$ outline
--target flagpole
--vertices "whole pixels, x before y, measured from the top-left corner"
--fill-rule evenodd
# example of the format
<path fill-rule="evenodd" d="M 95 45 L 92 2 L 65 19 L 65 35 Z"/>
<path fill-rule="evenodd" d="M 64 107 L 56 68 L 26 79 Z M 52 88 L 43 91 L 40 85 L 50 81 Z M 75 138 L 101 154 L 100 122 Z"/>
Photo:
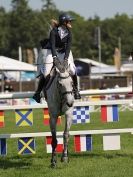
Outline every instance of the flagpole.
<path fill-rule="evenodd" d="M 100 65 L 99 68 L 99 74 L 101 77 L 101 31 L 100 27 L 97 27 L 98 32 L 97 30 L 98 34 L 98 57 Z M 99 79 L 99 89 L 101 86 L 101 79 Z"/>
<path fill-rule="evenodd" d="M 38 68 L 37 64 L 38 52 L 37 48 L 33 48 L 35 59 L 35 64 Z M 37 79 L 35 77 L 35 90 L 36 90 L 38 83 L 37 84 Z"/>
<path fill-rule="evenodd" d="M 19 84 L 19 92 L 23 91 L 22 90 L 22 84 L 21 75 L 21 71 L 18 73 L 20 74 L 19 77 L 20 77 Z M 20 45 L 19 48 L 19 61 L 22 62 L 22 49 Z"/>
<path fill-rule="evenodd" d="M 101 30 L 99 26 L 98 29 L 98 50 L 99 56 L 98 54 L 99 58 L 99 63 L 101 63 Z"/>

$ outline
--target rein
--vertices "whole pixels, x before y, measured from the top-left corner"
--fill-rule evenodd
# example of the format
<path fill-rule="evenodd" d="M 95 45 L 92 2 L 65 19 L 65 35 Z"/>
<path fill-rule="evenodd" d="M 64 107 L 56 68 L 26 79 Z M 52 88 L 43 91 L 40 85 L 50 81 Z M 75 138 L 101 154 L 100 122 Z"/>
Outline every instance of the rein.
<path fill-rule="evenodd" d="M 63 95 L 68 94 L 72 94 L 74 92 L 72 91 L 68 91 L 61 94 Z"/>
<path fill-rule="evenodd" d="M 70 75 L 69 75 L 65 77 L 59 76 L 59 78 L 63 79 L 67 79 Z"/>
<path fill-rule="evenodd" d="M 69 71 L 67 76 L 62 76 L 63 73 L 61 73 L 59 74 L 59 78 L 63 79 L 67 79 L 67 78 L 72 76 L 70 74 Z"/>
<path fill-rule="evenodd" d="M 43 62 L 43 64 L 52 64 L 54 62 L 48 62 L 50 63 Z M 40 63 L 35 63 L 37 64 L 33 64 L 36 65 L 43 65 Z"/>

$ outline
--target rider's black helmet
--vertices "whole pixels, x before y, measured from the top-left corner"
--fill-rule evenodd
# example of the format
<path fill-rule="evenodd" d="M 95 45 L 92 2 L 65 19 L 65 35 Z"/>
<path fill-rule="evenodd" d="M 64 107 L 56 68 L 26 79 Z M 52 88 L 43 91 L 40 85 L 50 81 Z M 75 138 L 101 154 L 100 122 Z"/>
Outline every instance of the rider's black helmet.
<path fill-rule="evenodd" d="M 64 22 L 65 22 L 73 21 L 75 19 L 73 17 L 68 14 L 64 13 L 60 15 L 59 18 L 59 24 L 64 24 Z"/>

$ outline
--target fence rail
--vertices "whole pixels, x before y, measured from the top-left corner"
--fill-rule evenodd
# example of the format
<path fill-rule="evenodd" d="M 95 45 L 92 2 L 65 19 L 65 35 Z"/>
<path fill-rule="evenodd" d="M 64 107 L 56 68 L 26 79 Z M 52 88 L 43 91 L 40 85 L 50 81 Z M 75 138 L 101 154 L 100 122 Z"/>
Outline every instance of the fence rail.
<path fill-rule="evenodd" d="M 94 106 L 109 105 L 128 105 L 133 103 L 133 100 L 131 99 L 121 99 L 119 100 L 107 100 L 91 101 L 75 101 L 74 104 L 75 108 L 77 106 Z M 43 104 L 27 105 L 16 105 L 6 106 L 2 106 L 1 105 L 0 110 L 8 110 L 23 109 L 35 109 L 42 108 L 46 108 L 48 107 L 46 102 Z"/>
<path fill-rule="evenodd" d="M 74 136 L 75 135 L 79 135 L 94 134 L 110 134 L 125 133 L 129 133 L 133 134 L 133 128 L 124 128 L 126 129 L 122 128 L 124 129 L 112 129 L 96 130 L 88 130 L 74 131 L 70 131 L 69 134 Z M 40 137 L 51 136 L 51 132 L 39 132 L 35 133 L 25 133 L 9 134 L 0 134 L 0 138 L 18 138 L 33 137 Z M 63 132 L 59 131 L 61 132 L 57 132 L 57 136 L 62 136 L 63 134 Z"/>
<path fill-rule="evenodd" d="M 121 87 L 116 89 L 112 89 L 98 90 L 99 89 L 93 90 L 86 90 L 80 91 L 81 95 L 84 96 L 100 95 L 105 95 L 110 94 L 108 95 L 115 94 L 123 94 L 132 93 L 133 91 L 132 92 L 132 87 Z M 18 99 L 23 98 L 32 98 L 32 97 L 34 93 L 35 92 L 19 92 L 15 93 L 4 93 L 0 94 L 0 99 L 15 99 L 20 98 Z"/>
<path fill-rule="evenodd" d="M 108 150 L 119 149 L 120 149 L 120 133 L 128 133 L 133 134 L 133 128 L 128 128 L 124 127 L 126 128 L 115 129 L 117 128 L 111 129 L 107 129 L 87 130 L 83 130 L 71 131 L 69 132 L 71 136 L 79 135 L 81 136 L 92 135 L 96 134 L 97 135 L 103 135 L 103 138 L 104 150 L 110 149 Z M 107 106 L 112 107 L 109 105 L 119 105 L 124 109 L 128 107 L 130 106 L 128 105 L 133 105 L 133 97 L 128 98 L 130 99 L 125 99 L 125 97 L 123 97 L 123 99 L 112 100 L 106 99 L 94 101 L 93 100 L 85 101 L 82 100 L 78 101 L 75 100 L 74 104 L 74 108 L 79 106 L 83 107 L 90 106 L 95 107 L 104 105 Z M 103 95 L 121 94 L 125 94 L 132 93 L 132 88 L 120 88 L 118 89 L 96 90 L 89 90 L 81 91 L 81 95 L 84 96 Z M 51 136 L 51 132 L 38 132 L 26 133 L 22 133 L 0 134 L 0 140 L 4 139 L 27 138 L 31 138 L 42 137 Z M 28 109 L 41 109 L 48 108 L 48 106 L 45 100 L 43 104 L 23 105 L 16 105 L 0 106 L 0 111 L 3 112 L 7 110 L 12 110 L 21 109 L 19 110 Z M 28 98 L 32 98 L 32 97 L 34 93 L 32 92 L 27 93 L 23 92 L 24 93 L 16 93 L 0 94 L 0 99 L 15 99 Z M 58 130 L 57 135 L 58 136 L 62 136 L 63 132 Z M 116 144 L 116 146 L 113 146 L 114 141 Z M 107 137 L 110 142 L 106 141 Z M 3 113 L 0 114 L 3 116 Z M 85 114 L 89 114 L 88 112 Z M 109 112 L 110 116 L 111 112 Z"/>

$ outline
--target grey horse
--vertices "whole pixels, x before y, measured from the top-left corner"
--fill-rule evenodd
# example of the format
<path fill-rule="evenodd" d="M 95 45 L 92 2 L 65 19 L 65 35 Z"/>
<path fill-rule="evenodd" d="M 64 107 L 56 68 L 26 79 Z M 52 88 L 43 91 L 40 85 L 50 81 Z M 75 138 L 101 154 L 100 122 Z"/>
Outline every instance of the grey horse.
<path fill-rule="evenodd" d="M 54 68 L 52 72 L 53 78 L 52 80 L 51 78 L 45 90 L 45 94 L 47 98 L 47 102 L 50 116 L 50 128 L 52 136 L 52 142 L 51 144 L 52 148 L 51 167 L 55 167 L 57 162 L 56 153 L 56 149 L 58 142 L 57 143 L 56 129 L 56 125 L 58 116 L 63 115 L 65 116 L 65 127 L 63 135 L 64 144 L 64 148 L 62 154 L 61 161 L 63 162 L 67 162 L 69 161 L 68 156 L 68 149 L 69 135 L 69 131 L 72 123 L 73 115 L 73 105 L 74 101 L 72 79 L 68 70 L 66 70 L 62 73 L 58 71 L 60 70 Z"/>

